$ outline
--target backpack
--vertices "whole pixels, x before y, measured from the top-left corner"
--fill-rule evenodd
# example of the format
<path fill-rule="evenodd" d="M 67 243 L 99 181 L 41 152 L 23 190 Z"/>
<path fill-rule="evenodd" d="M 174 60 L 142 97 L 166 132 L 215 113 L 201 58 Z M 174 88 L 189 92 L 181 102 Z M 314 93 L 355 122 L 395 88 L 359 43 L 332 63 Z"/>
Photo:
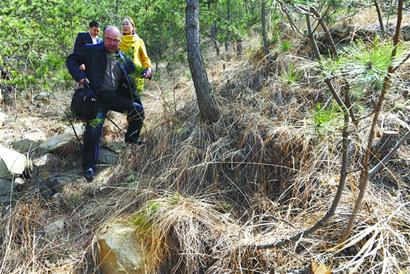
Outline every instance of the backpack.
<path fill-rule="evenodd" d="M 76 89 L 73 95 L 71 103 L 71 110 L 74 115 L 83 120 L 87 120 L 94 119 L 97 114 L 97 101 L 96 97 L 94 93 L 91 89 L 87 81 L 84 86 Z"/>

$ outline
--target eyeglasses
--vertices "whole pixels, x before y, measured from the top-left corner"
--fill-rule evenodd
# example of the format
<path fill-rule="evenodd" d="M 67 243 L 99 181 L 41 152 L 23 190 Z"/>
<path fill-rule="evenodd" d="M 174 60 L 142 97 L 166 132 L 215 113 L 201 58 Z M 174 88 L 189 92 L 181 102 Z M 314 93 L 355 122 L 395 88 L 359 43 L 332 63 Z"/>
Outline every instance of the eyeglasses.
<path fill-rule="evenodd" d="M 109 37 L 105 37 L 105 40 L 109 42 L 118 43 L 116 44 L 120 43 L 120 40 L 118 39 L 114 39 Z"/>

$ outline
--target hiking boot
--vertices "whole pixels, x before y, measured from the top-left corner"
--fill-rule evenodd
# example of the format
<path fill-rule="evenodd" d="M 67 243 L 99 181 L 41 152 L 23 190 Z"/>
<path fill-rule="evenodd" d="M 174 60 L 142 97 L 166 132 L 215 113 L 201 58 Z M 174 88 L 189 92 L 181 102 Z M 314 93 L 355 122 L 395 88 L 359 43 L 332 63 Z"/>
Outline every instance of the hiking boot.
<path fill-rule="evenodd" d="M 95 177 L 95 173 L 93 168 L 89 168 L 87 169 L 86 169 L 84 173 L 84 177 L 86 178 L 87 182 L 89 182 L 93 181 Z"/>

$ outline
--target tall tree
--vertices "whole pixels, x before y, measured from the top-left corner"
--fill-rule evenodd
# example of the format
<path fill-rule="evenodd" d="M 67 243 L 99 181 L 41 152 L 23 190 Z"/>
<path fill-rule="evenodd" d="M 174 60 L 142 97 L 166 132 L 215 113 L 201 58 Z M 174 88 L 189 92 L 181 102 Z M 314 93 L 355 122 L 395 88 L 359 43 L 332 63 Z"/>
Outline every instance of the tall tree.
<path fill-rule="evenodd" d="M 198 0 L 186 0 L 186 30 L 187 46 L 188 60 L 192 77 L 194 83 L 196 95 L 201 117 L 204 120 L 210 122 L 216 122 L 219 118 L 219 112 L 212 95 L 212 90 L 207 75 L 201 54 L 200 49 L 199 24 L 199 7 Z"/>

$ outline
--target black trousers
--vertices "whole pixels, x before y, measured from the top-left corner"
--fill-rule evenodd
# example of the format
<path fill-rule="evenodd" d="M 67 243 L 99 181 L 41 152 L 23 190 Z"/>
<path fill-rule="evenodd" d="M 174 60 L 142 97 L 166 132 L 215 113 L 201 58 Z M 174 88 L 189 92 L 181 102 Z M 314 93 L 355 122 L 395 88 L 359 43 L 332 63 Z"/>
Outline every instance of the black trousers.
<path fill-rule="evenodd" d="M 97 102 L 97 114 L 95 118 L 87 121 L 83 138 L 83 169 L 94 168 L 98 160 L 99 155 L 100 141 L 104 122 L 107 114 L 110 110 L 122 113 L 126 115 L 128 123 L 128 128 L 125 137 L 125 142 L 136 142 L 138 141 L 144 118 L 144 112 L 140 98 L 137 95 L 134 100 L 120 95 L 115 91 L 111 91 L 109 92 L 101 92 L 98 97 Z"/>

